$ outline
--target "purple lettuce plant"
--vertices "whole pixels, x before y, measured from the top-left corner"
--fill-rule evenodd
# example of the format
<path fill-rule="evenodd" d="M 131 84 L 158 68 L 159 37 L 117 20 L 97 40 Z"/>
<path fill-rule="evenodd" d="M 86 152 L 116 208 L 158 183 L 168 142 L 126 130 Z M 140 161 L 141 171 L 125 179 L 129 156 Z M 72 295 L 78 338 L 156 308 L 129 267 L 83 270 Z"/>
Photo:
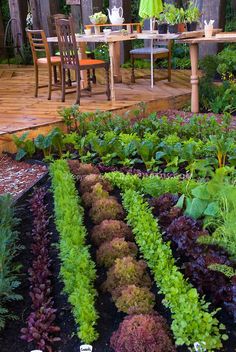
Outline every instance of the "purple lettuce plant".
<path fill-rule="evenodd" d="M 44 200 L 46 193 L 45 188 L 36 190 L 30 202 L 30 209 L 34 219 L 33 221 L 32 238 L 31 252 L 33 256 L 33 260 L 32 267 L 28 270 L 30 285 L 30 290 L 29 294 L 32 301 L 32 310 L 27 319 L 27 326 L 21 329 L 21 338 L 29 343 L 33 342 L 37 348 L 43 351 L 51 352 L 53 343 L 61 339 L 57 336 L 60 328 L 54 324 L 56 317 L 56 309 L 53 308 L 54 304 L 52 296 L 52 287 L 50 267 L 51 262 L 49 254 L 50 240 L 50 234 L 48 230 L 49 222 L 46 205 L 44 204 Z"/>

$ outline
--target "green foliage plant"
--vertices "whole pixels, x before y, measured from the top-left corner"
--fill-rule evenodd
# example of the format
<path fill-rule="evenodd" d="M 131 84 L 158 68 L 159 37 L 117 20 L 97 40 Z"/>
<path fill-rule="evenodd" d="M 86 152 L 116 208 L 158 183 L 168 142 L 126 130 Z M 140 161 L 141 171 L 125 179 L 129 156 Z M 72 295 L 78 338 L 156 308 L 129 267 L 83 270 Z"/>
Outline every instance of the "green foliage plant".
<path fill-rule="evenodd" d="M 13 140 L 17 149 L 16 160 L 18 161 L 22 159 L 27 156 L 32 157 L 36 150 L 35 146 L 32 140 L 31 139 L 27 139 L 29 132 L 24 132 L 19 138 L 17 135 L 13 135 Z"/>
<path fill-rule="evenodd" d="M 186 22 L 191 23 L 195 22 L 199 22 L 201 15 L 200 11 L 196 4 L 196 1 L 190 1 L 186 10 L 185 11 L 185 18 Z"/>
<path fill-rule="evenodd" d="M 210 221 L 208 226 L 213 226 L 214 231 L 212 235 L 206 236 L 202 236 L 197 240 L 201 243 L 211 245 L 216 245 L 225 249 L 234 260 L 236 259 L 236 188 L 234 185 L 228 184 L 226 180 L 223 184 L 222 182 L 221 192 L 217 191 L 217 200 L 218 210 L 217 217 L 215 217 Z"/>
<path fill-rule="evenodd" d="M 54 207 L 56 227 L 59 233 L 59 245 L 61 265 L 60 275 L 64 284 L 64 289 L 72 306 L 72 310 L 75 321 L 78 327 L 78 337 L 85 343 L 91 343 L 98 339 L 98 334 L 96 330 L 96 323 L 98 316 L 95 306 L 95 299 L 97 294 L 93 286 L 96 278 L 95 264 L 92 260 L 89 252 L 89 248 L 86 244 L 86 238 L 87 234 L 86 229 L 83 224 L 84 212 L 77 194 L 73 177 L 70 172 L 66 160 L 56 160 L 50 167 L 50 173 L 52 180 L 52 188 L 54 200 Z"/>
<path fill-rule="evenodd" d="M 221 336 L 220 330 L 224 328 L 215 317 L 216 311 L 212 312 L 208 311 L 209 304 L 199 297 L 198 291 L 188 283 L 175 264 L 169 244 L 163 242 L 158 224 L 154 218 L 148 205 L 140 194 L 130 188 L 123 195 L 123 204 L 128 214 L 127 217 L 129 225 L 132 227 L 136 240 L 142 254 L 153 274 L 155 281 L 159 288 L 159 292 L 164 295 L 163 303 L 170 309 L 173 321 L 171 327 L 175 338 L 176 344 L 180 346 L 185 344 L 192 347 L 195 342 L 205 342 L 208 351 L 212 351 L 222 347 L 221 339 L 227 338 L 226 334 Z"/>
<path fill-rule="evenodd" d="M 191 194 L 191 190 L 195 188 L 201 183 L 194 180 L 188 179 L 181 180 L 179 177 L 177 177 L 162 179 L 161 177 L 152 175 L 140 178 L 136 175 L 124 174 L 120 172 L 112 172 L 110 173 L 106 173 L 104 176 L 107 180 L 115 186 L 125 191 L 129 189 L 133 189 L 142 193 L 143 194 L 147 194 L 153 197 L 158 197 L 166 193 L 178 194 L 178 193 L 187 195 Z"/>
<path fill-rule="evenodd" d="M 18 223 L 13 205 L 13 201 L 10 195 L 4 195 L 0 197 L 0 331 L 4 329 L 5 325 L 8 320 L 12 320 L 17 318 L 8 304 L 18 301 L 22 299 L 22 298 L 16 291 L 20 284 L 19 277 L 19 272 L 20 266 L 14 262 L 15 258 L 19 253 L 22 247 L 19 245 L 19 241 L 18 234 L 15 228 Z"/>
<path fill-rule="evenodd" d="M 178 8 L 177 9 L 175 5 L 172 4 L 166 3 L 165 2 L 163 12 L 165 20 L 165 22 L 169 24 L 170 25 L 174 25 L 178 23 L 180 23 L 179 20 L 180 16 L 180 12 Z"/>
<path fill-rule="evenodd" d="M 46 136 L 39 134 L 34 140 L 34 144 L 37 150 L 41 150 L 43 153 L 45 159 L 52 156 L 52 153 L 57 151 L 58 154 L 61 159 L 62 155 L 63 141 L 62 135 L 62 131 L 59 128 L 55 128 L 49 132 Z"/>

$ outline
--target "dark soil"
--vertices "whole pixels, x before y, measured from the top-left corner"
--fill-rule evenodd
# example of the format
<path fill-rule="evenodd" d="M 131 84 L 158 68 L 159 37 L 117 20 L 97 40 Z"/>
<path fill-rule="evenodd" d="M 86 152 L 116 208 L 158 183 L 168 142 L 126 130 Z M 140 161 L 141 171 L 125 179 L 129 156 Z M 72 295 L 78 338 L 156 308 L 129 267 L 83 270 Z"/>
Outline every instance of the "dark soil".
<path fill-rule="evenodd" d="M 8 323 L 6 327 L 0 336 L 0 352 L 29 352 L 37 347 L 32 344 L 28 344 L 20 339 L 20 329 L 25 326 L 25 322 L 30 310 L 29 285 L 27 271 L 31 264 L 32 260 L 30 253 L 31 240 L 30 235 L 32 224 L 31 214 L 28 207 L 29 193 L 24 198 L 18 201 L 17 206 L 19 206 L 18 215 L 22 220 L 19 226 L 20 240 L 25 247 L 22 251 L 17 259 L 22 265 L 22 271 L 21 278 L 22 284 L 20 288 L 19 293 L 23 296 L 23 300 L 12 305 L 12 310 L 18 315 L 19 320 Z M 79 352 L 81 341 L 77 338 L 76 331 L 76 326 L 71 311 L 71 307 L 65 294 L 63 294 L 63 284 L 59 278 L 60 264 L 57 245 L 59 239 L 53 219 L 53 200 L 51 192 L 49 190 L 46 199 L 48 206 L 48 211 L 51 216 L 50 225 L 50 231 L 52 234 L 52 244 L 50 252 L 52 263 L 51 270 L 53 274 L 52 282 L 53 288 L 54 305 L 57 310 L 57 319 L 55 323 L 61 330 L 60 334 L 61 342 L 57 343 L 53 348 L 53 352 Z M 97 267 L 97 276 L 96 287 L 99 293 L 97 301 L 97 309 L 100 316 L 97 327 L 100 337 L 93 345 L 93 352 L 112 352 L 109 346 L 109 341 L 112 334 L 118 327 L 125 315 L 117 312 L 109 294 L 101 292 L 99 288 L 106 278 L 106 269 Z M 236 345 L 233 322 L 223 310 L 219 315 L 220 321 L 227 325 L 227 330 L 231 331 L 230 335 L 230 339 L 225 345 L 225 351 L 231 352 L 235 351 Z M 163 306 L 162 301 L 163 297 L 158 294 L 156 286 L 154 284 L 152 290 L 156 296 L 156 305 L 154 309 L 167 319 L 169 326 L 171 323 L 171 318 L 170 311 Z M 85 223 L 89 234 L 93 226 L 87 212 L 85 214 Z M 91 255 L 95 261 L 96 248 L 91 245 Z M 181 347 L 176 350 L 179 352 L 186 352 L 187 348 Z M 120 201 L 120 194 L 117 190 L 114 194 Z M 47 180 L 45 187 L 50 188 L 50 184 Z M 88 235 L 88 243 L 90 237 Z"/>

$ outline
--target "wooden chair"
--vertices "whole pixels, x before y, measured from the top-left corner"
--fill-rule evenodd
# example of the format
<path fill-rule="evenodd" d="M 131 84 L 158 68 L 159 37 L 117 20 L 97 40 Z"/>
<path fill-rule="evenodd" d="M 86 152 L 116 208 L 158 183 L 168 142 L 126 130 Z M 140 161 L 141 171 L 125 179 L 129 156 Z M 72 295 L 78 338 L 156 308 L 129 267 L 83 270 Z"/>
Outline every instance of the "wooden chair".
<path fill-rule="evenodd" d="M 164 77 L 157 80 L 169 79 L 168 80 L 170 83 L 171 79 L 171 56 L 173 41 L 171 40 L 167 40 L 169 41 L 157 41 L 156 45 L 154 45 L 153 50 L 153 60 L 154 62 L 159 59 L 167 59 L 168 61 L 168 73 L 167 77 Z M 151 47 L 146 47 L 144 48 L 139 48 L 131 50 L 130 53 L 132 69 L 131 76 L 131 82 L 135 84 L 135 59 L 151 59 Z"/>
<path fill-rule="evenodd" d="M 92 88 L 90 78 L 90 69 L 104 68 L 106 73 L 106 81 L 107 85 L 106 92 L 108 100 L 110 100 L 109 68 L 109 63 L 101 60 L 87 59 L 79 60 L 76 39 L 74 30 L 73 19 L 69 17 L 69 20 L 61 19 L 56 19 L 56 27 L 59 47 L 61 59 L 62 81 L 62 102 L 66 101 L 65 100 L 66 88 L 66 70 L 75 70 L 76 92 L 76 104 L 80 104 L 81 91 L 81 87 L 80 83 L 81 79 L 81 75 L 80 74 L 82 70 L 86 70 L 88 79 L 88 89 L 91 93 Z"/>
<path fill-rule="evenodd" d="M 45 33 L 43 30 L 27 30 L 27 34 L 29 39 L 30 44 L 33 58 L 35 74 L 35 97 L 38 97 L 38 89 L 41 88 L 48 87 L 48 100 L 51 100 L 51 94 L 53 90 L 58 90 L 58 86 L 56 86 L 56 82 L 52 83 L 52 70 L 57 67 L 59 68 L 59 75 L 61 72 L 61 61 L 60 57 L 55 56 L 51 56 L 49 47 Z M 48 70 L 48 85 L 43 85 L 39 86 L 39 66 L 45 67 L 46 66 Z M 45 53 L 45 57 L 38 57 L 39 53 L 43 53 L 41 52 Z"/>

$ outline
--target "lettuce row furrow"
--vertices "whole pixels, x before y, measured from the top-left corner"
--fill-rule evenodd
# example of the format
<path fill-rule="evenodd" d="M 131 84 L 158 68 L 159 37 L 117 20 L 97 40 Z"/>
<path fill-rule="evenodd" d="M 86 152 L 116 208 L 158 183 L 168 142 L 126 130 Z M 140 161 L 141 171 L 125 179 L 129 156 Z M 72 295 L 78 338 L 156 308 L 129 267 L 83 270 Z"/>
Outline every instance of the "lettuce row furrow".
<path fill-rule="evenodd" d="M 52 179 L 52 185 L 54 200 L 55 221 L 57 229 L 59 233 L 59 243 L 61 266 L 61 275 L 69 301 L 72 305 L 72 309 L 75 321 L 78 326 L 78 335 L 81 340 L 86 343 L 92 343 L 98 338 L 98 334 L 96 330 L 96 323 L 98 316 L 95 306 L 96 292 L 93 285 L 96 277 L 95 265 L 91 258 L 88 247 L 85 242 L 87 233 L 84 224 L 83 226 L 84 211 L 82 207 L 79 203 L 80 200 L 76 191 L 74 179 L 70 172 L 66 161 L 62 160 L 58 160 L 51 165 L 50 172 Z"/>
<path fill-rule="evenodd" d="M 127 217 L 128 222 L 131 227 L 144 258 L 147 262 L 154 276 L 155 281 L 160 291 L 164 296 L 164 303 L 171 311 L 173 321 L 171 327 L 176 340 L 176 345 L 181 345 L 185 344 L 192 347 L 195 342 L 205 343 L 208 352 L 222 347 L 221 339 L 227 339 L 226 334 L 221 336 L 220 329 L 224 330 L 224 326 L 218 322 L 214 316 L 216 312 L 208 313 L 208 308 L 209 304 L 199 297 L 197 290 L 190 285 L 185 279 L 175 264 L 169 244 L 164 243 L 157 222 L 153 216 L 149 207 L 141 195 L 134 190 L 130 189 L 123 194 L 123 205 L 128 214 Z"/>

